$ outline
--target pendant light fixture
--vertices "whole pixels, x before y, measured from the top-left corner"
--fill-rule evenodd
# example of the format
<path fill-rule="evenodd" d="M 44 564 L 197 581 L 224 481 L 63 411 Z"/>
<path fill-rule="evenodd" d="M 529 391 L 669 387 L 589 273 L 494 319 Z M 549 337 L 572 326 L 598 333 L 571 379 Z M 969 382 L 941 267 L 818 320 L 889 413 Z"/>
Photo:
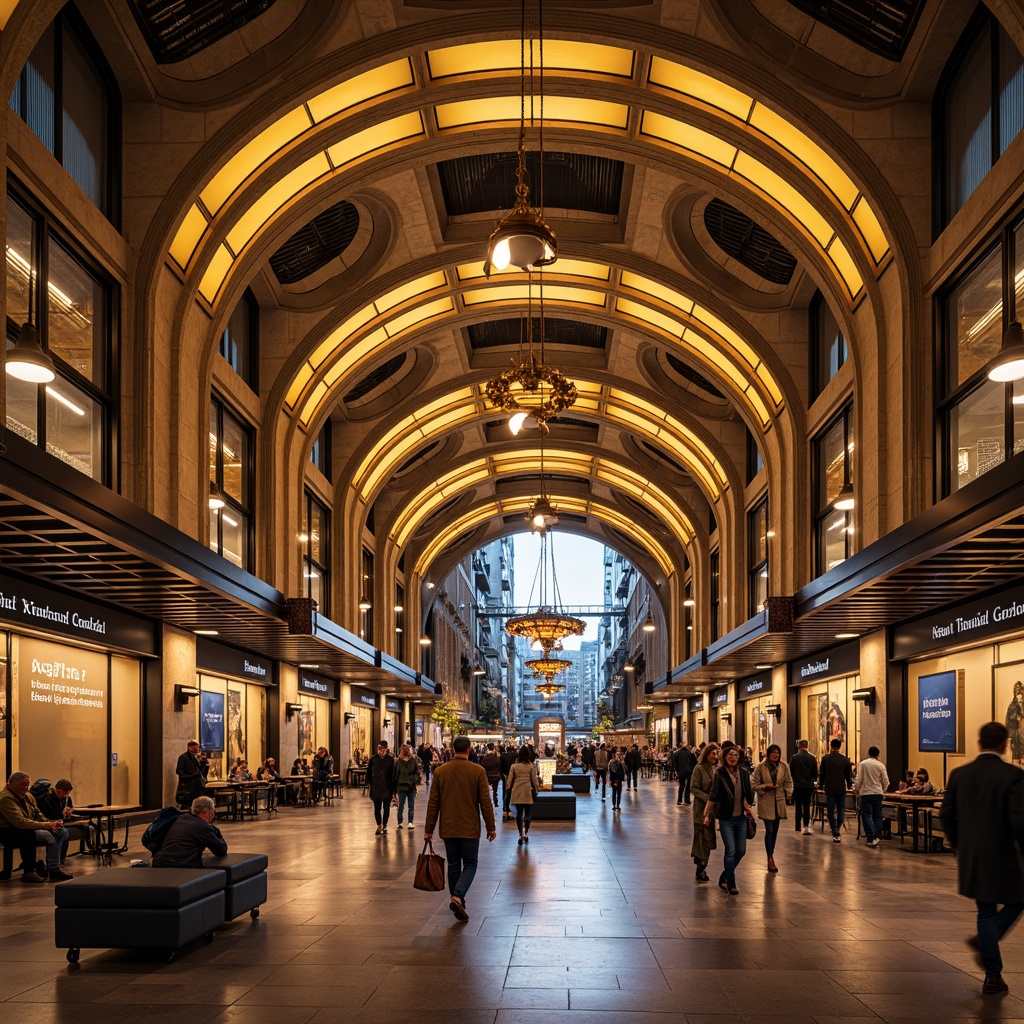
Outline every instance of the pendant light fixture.
<path fill-rule="evenodd" d="M 1024 378 L 1024 330 L 1020 321 L 1014 320 L 1006 327 L 999 352 L 993 361 L 988 373 L 988 379 L 998 382 L 1010 382 Z"/>
<path fill-rule="evenodd" d="M 35 288 L 35 269 L 30 269 L 28 275 L 28 302 L 27 319 L 20 329 L 14 346 L 6 352 L 5 366 L 7 375 L 19 380 L 31 383 L 51 383 L 56 377 L 55 368 L 51 357 L 42 348 L 37 328 L 33 322 L 33 299 Z"/>

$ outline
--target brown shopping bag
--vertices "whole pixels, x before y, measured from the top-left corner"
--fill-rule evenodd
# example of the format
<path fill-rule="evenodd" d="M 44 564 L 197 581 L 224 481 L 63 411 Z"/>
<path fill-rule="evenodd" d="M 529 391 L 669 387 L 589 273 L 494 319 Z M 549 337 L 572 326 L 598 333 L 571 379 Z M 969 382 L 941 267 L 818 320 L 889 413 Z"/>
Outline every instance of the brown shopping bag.
<path fill-rule="evenodd" d="M 417 859 L 413 885 L 416 889 L 433 892 L 445 890 L 445 862 L 444 858 L 434 853 L 431 841 L 424 841 L 423 850 Z"/>

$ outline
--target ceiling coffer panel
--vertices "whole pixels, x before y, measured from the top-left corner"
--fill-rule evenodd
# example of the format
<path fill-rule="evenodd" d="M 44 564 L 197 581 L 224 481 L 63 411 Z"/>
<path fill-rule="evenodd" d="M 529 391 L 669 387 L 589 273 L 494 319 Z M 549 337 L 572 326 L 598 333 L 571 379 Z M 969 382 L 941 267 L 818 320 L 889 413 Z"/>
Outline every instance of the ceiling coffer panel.
<path fill-rule="evenodd" d="M 579 348 L 604 349 L 607 342 L 608 331 L 605 327 L 575 320 L 545 317 L 544 328 L 546 344 Z M 475 350 L 503 347 L 518 347 L 527 345 L 526 318 L 508 318 L 508 319 L 488 321 L 470 325 L 467 330 L 471 346 Z M 534 317 L 532 331 L 535 348 L 540 342 L 540 317 Z"/>
<path fill-rule="evenodd" d="M 296 283 L 308 277 L 341 255 L 351 243 L 359 227 L 359 213 L 355 206 L 346 201 L 342 201 L 317 216 L 288 239 L 270 258 L 270 265 L 280 284 L 285 285 Z"/>

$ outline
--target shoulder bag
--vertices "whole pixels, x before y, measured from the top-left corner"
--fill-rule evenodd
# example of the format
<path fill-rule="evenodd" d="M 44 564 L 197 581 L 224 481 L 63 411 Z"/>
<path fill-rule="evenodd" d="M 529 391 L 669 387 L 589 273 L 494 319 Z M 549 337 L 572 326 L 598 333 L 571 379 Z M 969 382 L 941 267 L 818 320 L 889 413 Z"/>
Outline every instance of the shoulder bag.
<path fill-rule="evenodd" d="M 445 890 L 445 862 L 444 858 L 434 853 L 431 841 L 427 840 L 424 844 L 423 850 L 417 858 L 413 884 L 416 889 L 433 892 Z"/>
<path fill-rule="evenodd" d="M 747 839 L 750 840 L 755 838 L 757 831 L 757 820 L 753 815 L 748 813 L 746 825 L 747 827 Z"/>

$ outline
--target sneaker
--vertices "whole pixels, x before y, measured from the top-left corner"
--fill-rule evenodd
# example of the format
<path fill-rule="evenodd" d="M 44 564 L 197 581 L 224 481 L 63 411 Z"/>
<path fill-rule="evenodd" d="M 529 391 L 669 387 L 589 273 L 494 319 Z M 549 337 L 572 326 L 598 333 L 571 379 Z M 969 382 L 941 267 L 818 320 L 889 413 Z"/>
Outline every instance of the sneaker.
<path fill-rule="evenodd" d="M 414 826 L 415 825 L 411 822 L 410 822 L 407 827 L 408 830 L 413 830 Z"/>
<path fill-rule="evenodd" d="M 396 831 L 399 830 L 403 830 L 403 826 L 400 822 L 396 827 Z"/>
<path fill-rule="evenodd" d="M 867 843 L 872 847 L 876 847 L 879 846 L 881 842 L 880 838 L 876 836 Z"/>
<path fill-rule="evenodd" d="M 841 837 L 837 835 L 833 837 L 833 842 L 837 844 L 842 842 L 841 841 Z"/>
<path fill-rule="evenodd" d="M 805 826 L 802 831 L 804 835 L 811 835 L 812 831 L 810 827 L 809 826 Z"/>

